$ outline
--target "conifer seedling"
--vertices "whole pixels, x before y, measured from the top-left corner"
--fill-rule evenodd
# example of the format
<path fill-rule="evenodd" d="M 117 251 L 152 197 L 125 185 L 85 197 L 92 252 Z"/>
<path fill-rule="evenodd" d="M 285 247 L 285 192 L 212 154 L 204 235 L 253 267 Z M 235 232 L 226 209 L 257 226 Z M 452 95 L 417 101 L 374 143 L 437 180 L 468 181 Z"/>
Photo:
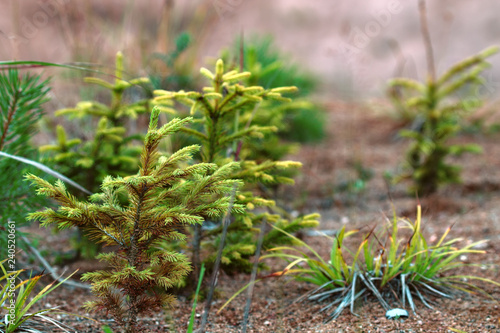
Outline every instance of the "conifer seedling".
<path fill-rule="evenodd" d="M 394 181 L 411 180 L 410 192 L 425 196 L 436 192 L 439 186 L 448 183 L 461 183 L 461 168 L 448 162 L 448 158 L 452 156 L 459 156 L 465 153 L 479 153 L 483 150 L 477 144 L 451 144 L 450 140 L 458 135 L 461 129 L 464 117 L 474 111 L 467 102 L 469 97 L 455 98 L 463 90 L 477 88 L 482 82 L 481 74 L 489 65 L 486 59 L 498 52 L 498 47 L 491 47 L 475 55 L 463 60 L 453 66 L 437 79 L 430 78 L 424 83 L 404 78 L 393 79 L 390 83 L 393 102 L 397 106 L 404 109 L 407 114 L 414 114 L 416 119 L 414 128 L 401 130 L 400 135 L 411 140 L 408 150 L 403 172 L 395 177 Z"/>
<path fill-rule="evenodd" d="M 139 133 L 132 133 L 127 123 L 132 119 L 135 123 L 139 115 L 150 113 L 153 106 L 152 100 L 142 99 L 134 101 L 127 98 L 127 93 L 134 88 L 149 84 L 149 79 L 145 77 L 126 80 L 125 74 L 123 54 L 119 51 L 116 56 L 114 79 L 112 83 L 96 77 L 85 77 L 84 82 L 106 89 L 110 96 L 109 104 L 105 104 L 98 101 L 88 100 L 80 101 L 74 107 L 62 109 L 55 112 L 55 116 L 67 116 L 71 119 L 80 120 L 80 125 L 91 124 L 90 130 L 84 133 L 73 133 L 73 137 L 69 136 L 65 128 L 61 125 L 57 126 L 56 131 L 57 143 L 41 146 L 39 151 L 46 154 L 46 162 L 53 165 L 60 172 L 93 192 L 99 191 L 100 184 L 107 175 L 120 176 L 126 176 L 136 173 L 141 148 L 139 143 L 144 139 Z M 162 111 L 169 111 L 168 106 L 164 104 L 160 106 Z"/>
<path fill-rule="evenodd" d="M 230 205 L 230 196 L 226 195 L 240 182 L 228 178 L 238 167 L 238 163 L 229 163 L 220 167 L 210 163 L 189 164 L 193 154 L 198 151 L 199 146 L 188 146 L 168 156 L 160 156 L 157 149 L 161 139 L 181 129 L 192 118 L 174 119 L 158 129 L 159 109 L 154 107 L 141 155 L 139 174 L 126 177 L 106 177 L 101 186 L 102 192 L 91 196 L 89 202 L 79 200 L 68 192 L 61 180 L 53 184 L 29 174 L 28 179 L 36 185 L 38 194 L 46 196 L 60 204 L 57 210 L 50 209 L 30 214 L 29 219 L 41 221 L 43 226 L 56 225 L 61 229 L 73 226 L 81 227 L 91 239 L 109 246 L 118 247 L 117 251 L 98 254 L 98 258 L 109 264 L 111 270 L 86 273 L 81 278 L 92 282 L 92 292 L 99 299 L 86 303 L 85 307 L 90 310 L 109 312 L 124 332 L 141 332 L 138 316 L 156 311 L 162 307 L 172 306 L 175 297 L 167 293 L 167 289 L 179 285 L 191 267 L 183 254 L 173 251 L 157 250 L 158 242 L 181 241 L 185 239 L 183 231 L 184 226 L 200 224 L 207 219 L 220 218 L 231 207 L 232 213 L 243 213 L 243 207 L 238 204 Z"/>
<path fill-rule="evenodd" d="M 242 84 L 251 74 L 251 72 L 225 71 L 224 61 L 218 59 L 214 72 L 203 67 L 199 72 L 209 80 L 210 86 L 206 87 L 200 92 L 195 91 L 187 92 L 183 91 L 175 92 L 160 90 L 155 91 L 157 102 L 174 100 L 189 107 L 190 113 L 194 118 L 195 126 L 181 130 L 197 140 L 202 147 L 200 159 L 204 162 L 225 165 L 235 160 L 239 161 L 240 169 L 232 173 L 231 177 L 243 181 L 245 185 L 244 190 L 236 195 L 235 202 L 249 208 L 244 213 L 233 216 L 222 258 L 223 267 L 228 271 L 251 271 L 252 265 L 249 259 L 254 255 L 256 248 L 256 240 L 259 230 L 256 226 L 260 225 L 265 217 L 268 222 L 276 225 L 288 232 L 293 233 L 304 228 L 317 226 L 318 214 L 312 214 L 289 221 L 280 214 L 268 213 L 267 208 L 272 210 L 275 206 L 275 202 L 264 197 L 256 189 L 260 186 L 283 184 L 293 184 L 294 180 L 283 175 L 282 171 L 301 167 L 300 162 L 267 160 L 258 161 L 250 158 L 242 148 L 246 143 L 257 138 L 263 138 L 265 133 L 276 131 L 277 127 L 257 125 L 253 123 L 254 115 L 261 112 L 260 103 L 265 100 L 287 102 L 291 100 L 281 95 L 295 91 L 297 87 L 281 87 L 266 89 L 260 86 L 246 86 Z M 208 220 L 204 225 L 196 225 L 193 234 L 192 249 L 194 266 L 198 268 L 202 258 L 210 268 L 221 238 L 222 224 L 218 220 L 213 226 Z M 280 244 L 290 243 L 290 238 L 284 237 L 281 233 L 271 230 L 264 238 L 264 249 Z"/>
<path fill-rule="evenodd" d="M 45 163 L 94 193 L 99 192 L 101 183 L 107 175 L 116 176 L 128 176 L 136 173 L 141 150 L 140 143 L 143 138 L 142 134 L 132 132 L 128 124 L 131 120 L 136 123 L 139 115 L 150 113 L 153 106 L 152 100 L 146 99 L 132 101 L 128 98 L 129 92 L 135 88 L 149 83 L 149 79 L 145 77 L 126 80 L 123 54 L 119 51 L 116 56 L 114 78 L 111 83 L 96 77 L 85 77 L 85 83 L 96 85 L 106 90 L 110 97 L 109 103 L 102 103 L 98 101 L 90 100 L 79 101 L 74 107 L 62 109 L 55 112 L 55 116 L 67 116 L 76 121 L 84 128 L 83 124 L 90 124 L 89 129 L 80 133 L 74 133 L 70 136 L 65 128 L 61 124 L 56 127 L 57 143 L 40 146 L 39 151 L 45 155 Z M 77 257 L 93 258 L 100 250 L 80 234 L 74 241 L 74 245 L 77 251 Z M 160 110 L 168 111 L 167 105 L 163 104 Z M 76 193 L 77 197 L 82 197 L 81 193 Z"/>

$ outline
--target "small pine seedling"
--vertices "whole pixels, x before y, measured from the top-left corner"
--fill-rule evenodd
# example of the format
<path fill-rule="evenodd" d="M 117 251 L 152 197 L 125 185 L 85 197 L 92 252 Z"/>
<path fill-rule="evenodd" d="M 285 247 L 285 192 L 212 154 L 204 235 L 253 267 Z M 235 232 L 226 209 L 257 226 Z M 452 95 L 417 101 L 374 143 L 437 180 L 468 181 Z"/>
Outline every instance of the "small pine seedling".
<path fill-rule="evenodd" d="M 450 144 L 449 140 L 456 136 L 461 129 L 461 119 L 468 113 L 473 111 L 467 99 L 452 100 L 453 97 L 466 88 L 474 88 L 483 82 L 480 75 L 489 65 L 485 59 L 498 52 L 498 47 L 491 47 L 476 55 L 462 61 L 453 66 L 437 80 L 430 79 L 425 83 L 403 78 L 395 79 L 390 82 L 392 98 L 394 103 L 397 107 L 405 109 L 407 114 L 416 114 L 416 120 L 412 128 L 400 131 L 401 136 L 413 140 L 407 152 L 407 158 L 405 166 L 406 171 L 394 179 L 395 183 L 407 179 L 412 181 L 413 185 L 409 190 L 413 193 L 417 192 L 421 196 L 429 195 L 437 191 L 438 187 L 443 184 L 460 182 L 460 168 L 447 162 L 448 156 L 457 156 L 467 152 L 474 153 L 481 153 L 481 148 L 474 144 Z"/>
<path fill-rule="evenodd" d="M 90 310 L 110 312 L 124 332 L 141 332 L 138 316 L 156 311 L 160 308 L 174 304 L 174 297 L 165 291 L 169 288 L 179 285 L 190 270 L 190 265 L 183 254 L 172 251 L 158 250 L 157 245 L 160 241 L 181 241 L 186 238 L 182 231 L 185 226 L 200 224 L 207 219 L 219 218 L 232 206 L 232 213 L 243 213 L 243 206 L 236 204 L 231 206 L 228 194 L 239 181 L 227 178 L 239 166 L 235 163 L 228 163 L 221 167 L 209 163 L 187 164 L 198 150 L 199 146 L 188 146 L 168 156 L 160 156 L 157 149 L 161 139 L 181 129 L 192 118 L 175 119 L 158 129 L 159 108 L 154 107 L 141 155 L 139 174 L 127 177 L 106 177 L 101 186 L 102 192 L 91 196 L 89 202 L 79 200 L 68 193 L 62 181 L 57 181 L 54 185 L 33 175 L 27 175 L 28 179 L 37 186 L 37 193 L 53 199 L 60 205 L 57 211 L 50 209 L 30 214 L 29 219 L 41 221 L 43 226 L 55 224 L 60 228 L 77 226 L 85 230 L 90 239 L 119 249 L 115 252 L 98 254 L 99 259 L 108 263 L 112 270 L 87 273 L 81 279 L 92 281 L 92 291 L 98 300 L 86 303 L 85 307 Z"/>

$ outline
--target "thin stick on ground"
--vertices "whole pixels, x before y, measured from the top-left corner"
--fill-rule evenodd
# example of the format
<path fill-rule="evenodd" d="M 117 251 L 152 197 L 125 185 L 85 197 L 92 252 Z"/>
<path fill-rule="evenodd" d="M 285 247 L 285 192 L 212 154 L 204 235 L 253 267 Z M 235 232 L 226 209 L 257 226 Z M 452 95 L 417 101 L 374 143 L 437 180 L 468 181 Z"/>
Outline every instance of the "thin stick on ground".
<path fill-rule="evenodd" d="M 230 219 L 236 193 L 237 186 L 236 184 L 233 188 L 231 195 L 231 199 L 229 205 L 228 210 L 223 220 L 223 231 L 221 237 L 216 259 L 213 269 L 209 289 L 208 295 L 205 304 L 204 311 L 200 328 L 196 331 L 201 333 L 205 332 L 205 327 L 207 323 L 212 301 L 215 288 L 217 283 L 217 279 L 223 251 L 225 245 L 225 241 L 227 234 L 228 228 L 230 224 Z"/>
<path fill-rule="evenodd" d="M 247 300 L 244 312 L 244 317 L 242 327 L 242 333 L 246 333 L 251 305 L 252 301 L 254 285 L 256 278 L 257 274 L 260 255 L 266 228 L 267 220 L 264 218 L 261 225 L 258 241 L 257 247 L 255 255 L 253 268 L 252 270 L 251 277 L 247 294 Z"/>

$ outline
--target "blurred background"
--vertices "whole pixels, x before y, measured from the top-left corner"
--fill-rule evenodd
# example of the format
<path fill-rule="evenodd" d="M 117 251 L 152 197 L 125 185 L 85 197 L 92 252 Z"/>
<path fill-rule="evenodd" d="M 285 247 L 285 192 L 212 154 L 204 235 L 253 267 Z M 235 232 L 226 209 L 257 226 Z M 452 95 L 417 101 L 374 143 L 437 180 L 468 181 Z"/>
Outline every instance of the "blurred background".
<path fill-rule="evenodd" d="M 0 3 L 0 60 L 34 60 L 56 62 L 88 62 L 112 67 L 116 51 L 123 51 L 130 76 L 150 74 L 154 71 L 174 71 L 185 74 L 192 70 L 195 74 L 200 65 L 208 66 L 224 49 L 231 48 L 242 31 L 247 41 L 254 36 L 272 36 L 273 47 L 288 55 L 290 59 L 319 78 L 320 85 L 316 89 L 320 96 L 360 100 L 384 95 L 386 79 L 395 76 L 423 78 L 426 72 L 425 54 L 420 31 L 417 1 L 389 0 L 319 0 L 311 1 L 289 0 L 141 0 L 80 0 L 5 0 Z M 429 23 L 438 73 L 452 64 L 493 44 L 500 44 L 500 2 L 493 0 L 443 0 L 428 2 Z M 487 72 L 483 95 L 498 96 L 500 89 L 500 57 L 492 57 L 493 69 Z M 153 54 L 168 55 L 175 51 L 177 38 L 183 33 L 188 34 L 189 43 L 174 64 L 161 66 Z"/>

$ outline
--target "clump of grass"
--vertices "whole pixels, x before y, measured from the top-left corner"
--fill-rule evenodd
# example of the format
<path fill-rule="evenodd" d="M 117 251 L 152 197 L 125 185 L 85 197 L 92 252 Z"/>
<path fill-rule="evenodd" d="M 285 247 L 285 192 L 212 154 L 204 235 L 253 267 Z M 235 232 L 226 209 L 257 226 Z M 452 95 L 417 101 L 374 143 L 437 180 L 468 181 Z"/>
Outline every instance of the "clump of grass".
<path fill-rule="evenodd" d="M 46 286 L 34 296 L 32 295 L 39 281 L 43 276 L 43 274 L 38 274 L 21 281 L 18 276 L 25 270 L 15 270 L 7 271 L 4 266 L 7 259 L 0 261 L 0 267 L 2 274 L 0 277 L 0 303 L 1 307 L 0 326 L 0 332 L 10 333 L 13 332 L 47 332 L 47 326 L 56 327 L 64 332 L 71 332 L 67 329 L 74 329 L 54 319 L 47 316 L 48 313 L 67 313 L 63 311 L 59 311 L 56 307 L 42 309 L 34 312 L 29 312 L 34 305 L 71 277 L 73 273 L 58 283 L 53 282 Z"/>
<path fill-rule="evenodd" d="M 328 261 L 321 257 L 310 245 L 290 234 L 285 233 L 303 246 L 308 251 L 290 247 L 279 247 L 272 249 L 261 259 L 272 258 L 280 258 L 289 262 L 284 270 L 274 273 L 273 276 L 291 275 L 296 279 L 314 284 L 318 287 L 302 297 L 302 299 L 327 303 L 319 312 L 330 311 L 327 321 L 337 318 L 347 306 L 353 314 L 356 301 L 362 297 L 373 296 L 387 311 L 391 308 L 390 303 L 397 301 L 405 308 L 407 302 L 415 314 L 416 310 L 414 299 L 419 299 L 425 306 L 432 308 L 431 297 L 453 298 L 454 291 L 469 292 L 477 291 L 487 294 L 482 289 L 470 281 L 484 281 L 499 286 L 498 282 L 476 276 L 466 275 L 448 275 L 449 271 L 475 264 L 467 264 L 457 260 L 461 255 L 475 253 L 485 253 L 485 251 L 473 249 L 478 245 L 487 241 L 484 240 L 469 244 L 461 248 L 456 247 L 461 238 L 444 241 L 452 228 L 450 225 L 436 244 L 430 245 L 421 232 L 421 207 L 418 206 L 416 220 L 400 219 L 395 215 L 389 228 L 384 228 L 378 233 L 373 229 L 366 234 L 355 251 L 351 251 L 344 243 L 346 239 L 360 231 L 356 230 L 346 231 L 344 226 L 334 238 Z M 406 239 L 398 236 L 401 228 L 410 230 L 410 236 Z M 348 260 L 348 255 L 353 260 Z"/>

